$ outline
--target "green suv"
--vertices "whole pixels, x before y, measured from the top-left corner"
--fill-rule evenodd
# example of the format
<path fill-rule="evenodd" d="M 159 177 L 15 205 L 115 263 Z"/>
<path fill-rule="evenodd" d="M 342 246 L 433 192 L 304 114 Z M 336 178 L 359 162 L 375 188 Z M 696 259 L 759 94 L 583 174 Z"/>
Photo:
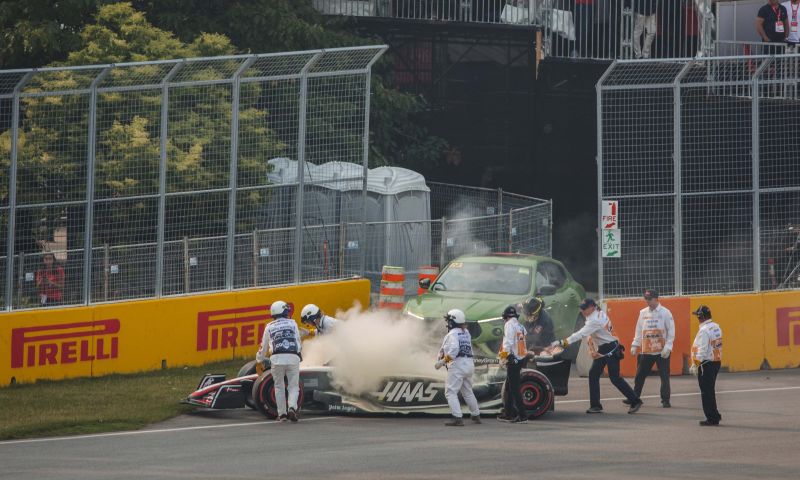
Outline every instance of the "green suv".
<path fill-rule="evenodd" d="M 424 278 L 419 285 L 427 290 L 424 294 L 408 301 L 403 310 L 406 315 L 414 318 L 439 321 L 448 310 L 456 308 L 464 311 L 477 353 L 492 357 L 498 352 L 503 333 L 502 311 L 509 305 L 519 304 L 531 296 L 541 296 L 545 302 L 545 308 L 553 320 L 556 339 L 570 335 L 580 323 L 578 305 L 585 296 L 584 288 L 573 279 L 562 263 L 547 257 L 518 254 L 491 254 L 478 256 L 462 256 L 449 263 L 433 282 Z"/>

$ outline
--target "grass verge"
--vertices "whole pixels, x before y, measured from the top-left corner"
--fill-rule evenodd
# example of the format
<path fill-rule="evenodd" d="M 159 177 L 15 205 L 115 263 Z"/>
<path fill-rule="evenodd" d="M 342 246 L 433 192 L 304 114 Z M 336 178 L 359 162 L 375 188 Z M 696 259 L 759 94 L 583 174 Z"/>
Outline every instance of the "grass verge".
<path fill-rule="evenodd" d="M 153 372 L 53 381 L 40 381 L 34 384 L 13 385 L 0 390 L 0 440 L 95 433 L 113 431 L 132 430 L 191 411 L 194 407 L 178 403 L 189 393 L 195 389 L 202 375 L 209 372 L 226 373 L 229 379 L 236 374 L 245 360 L 238 359 L 195 367 L 172 368 Z"/>

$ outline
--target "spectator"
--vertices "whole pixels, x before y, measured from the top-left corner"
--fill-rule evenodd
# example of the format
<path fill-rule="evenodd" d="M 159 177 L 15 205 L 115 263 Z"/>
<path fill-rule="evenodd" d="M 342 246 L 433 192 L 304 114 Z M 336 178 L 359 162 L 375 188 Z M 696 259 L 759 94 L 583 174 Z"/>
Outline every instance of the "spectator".
<path fill-rule="evenodd" d="M 49 252 L 45 252 L 42 258 L 43 266 L 36 274 L 36 284 L 38 289 L 41 305 L 56 305 L 61 303 L 63 299 L 62 295 L 65 275 L 62 267 L 55 264 L 55 256 Z"/>
<path fill-rule="evenodd" d="M 761 7 L 758 12 L 756 20 L 756 30 L 763 42 L 772 43 L 785 43 L 788 32 L 787 23 L 788 14 L 783 5 L 779 4 L 777 0 L 769 0 L 767 4 Z M 780 51 L 775 47 L 767 47 L 764 53 L 769 54 L 775 54 Z"/>
<path fill-rule="evenodd" d="M 633 49 L 635 58 L 650 58 L 650 52 L 654 37 L 656 33 L 656 21 L 657 17 L 656 10 L 657 9 L 656 0 L 634 0 L 634 5 L 633 7 L 634 13 Z M 641 39 L 643 31 L 645 35 L 644 41 L 642 45 Z"/>
<path fill-rule="evenodd" d="M 800 0 L 791 0 L 781 3 L 787 13 L 788 31 L 786 38 L 790 51 L 793 53 L 797 52 L 797 45 L 800 44 L 800 33 L 798 23 L 800 20 Z"/>

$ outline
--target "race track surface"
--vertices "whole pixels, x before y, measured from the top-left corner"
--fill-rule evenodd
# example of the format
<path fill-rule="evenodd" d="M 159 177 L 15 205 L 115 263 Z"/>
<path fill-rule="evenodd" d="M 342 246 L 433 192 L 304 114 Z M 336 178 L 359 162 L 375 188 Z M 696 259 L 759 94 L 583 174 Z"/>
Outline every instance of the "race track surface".
<path fill-rule="evenodd" d="M 305 417 L 297 424 L 270 422 L 253 411 L 203 412 L 183 416 L 139 431 L 86 436 L 0 442 L 0 477 L 18 480 L 52 478 L 97 479 L 328 479 L 471 479 L 475 478 L 618 479 L 800 479 L 800 369 L 720 375 L 717 387 L 723 426 L 701 428 L 696 424 L 702 417 L 696 379 L 686 376 L 672 379 L 672 409 L 662 409 L 658 397 L 658 376 L 647 379 L 644 408 L 631 416 L 606 378 L 602 379 L 605 414 L 587 416 L 587 379 L 572 377 L 569 396 L 557 398 L 556 411 L 525 425 L 509 425 L 487 417 L 482 425 L 467 424 L 464 428 L 445 428 L 442 418 L 399 418 Z"/>

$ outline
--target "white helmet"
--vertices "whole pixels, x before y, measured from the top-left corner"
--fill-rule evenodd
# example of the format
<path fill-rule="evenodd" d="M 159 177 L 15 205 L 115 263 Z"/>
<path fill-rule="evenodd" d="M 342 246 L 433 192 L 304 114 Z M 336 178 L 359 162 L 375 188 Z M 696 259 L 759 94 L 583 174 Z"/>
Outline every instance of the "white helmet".
<path fill-rule="evenodd" d="M 452 309 L 444 315 L 448 328 L 453 328 L 457 326 L 464 326 L 466 322 L 465 314 L 462 310 L 458 309 Z"/>
<path fill-rule="evenodd" d="M 316 326 L 316 322 L 322 317 L 322 312 L 320 308 L 314 304 L 308 304 L 302 309 L 301 314 L 301 322 L 312 325 Z"/>
<path fill-rule="evenodd" d="M 272 303 L 270 308 L 271 312 L 271 316 L 275 319 L 283 317 L 284 319 L 289 317 L 290 308 L 288 304 L 283 301 L 279 300 Z"/>

